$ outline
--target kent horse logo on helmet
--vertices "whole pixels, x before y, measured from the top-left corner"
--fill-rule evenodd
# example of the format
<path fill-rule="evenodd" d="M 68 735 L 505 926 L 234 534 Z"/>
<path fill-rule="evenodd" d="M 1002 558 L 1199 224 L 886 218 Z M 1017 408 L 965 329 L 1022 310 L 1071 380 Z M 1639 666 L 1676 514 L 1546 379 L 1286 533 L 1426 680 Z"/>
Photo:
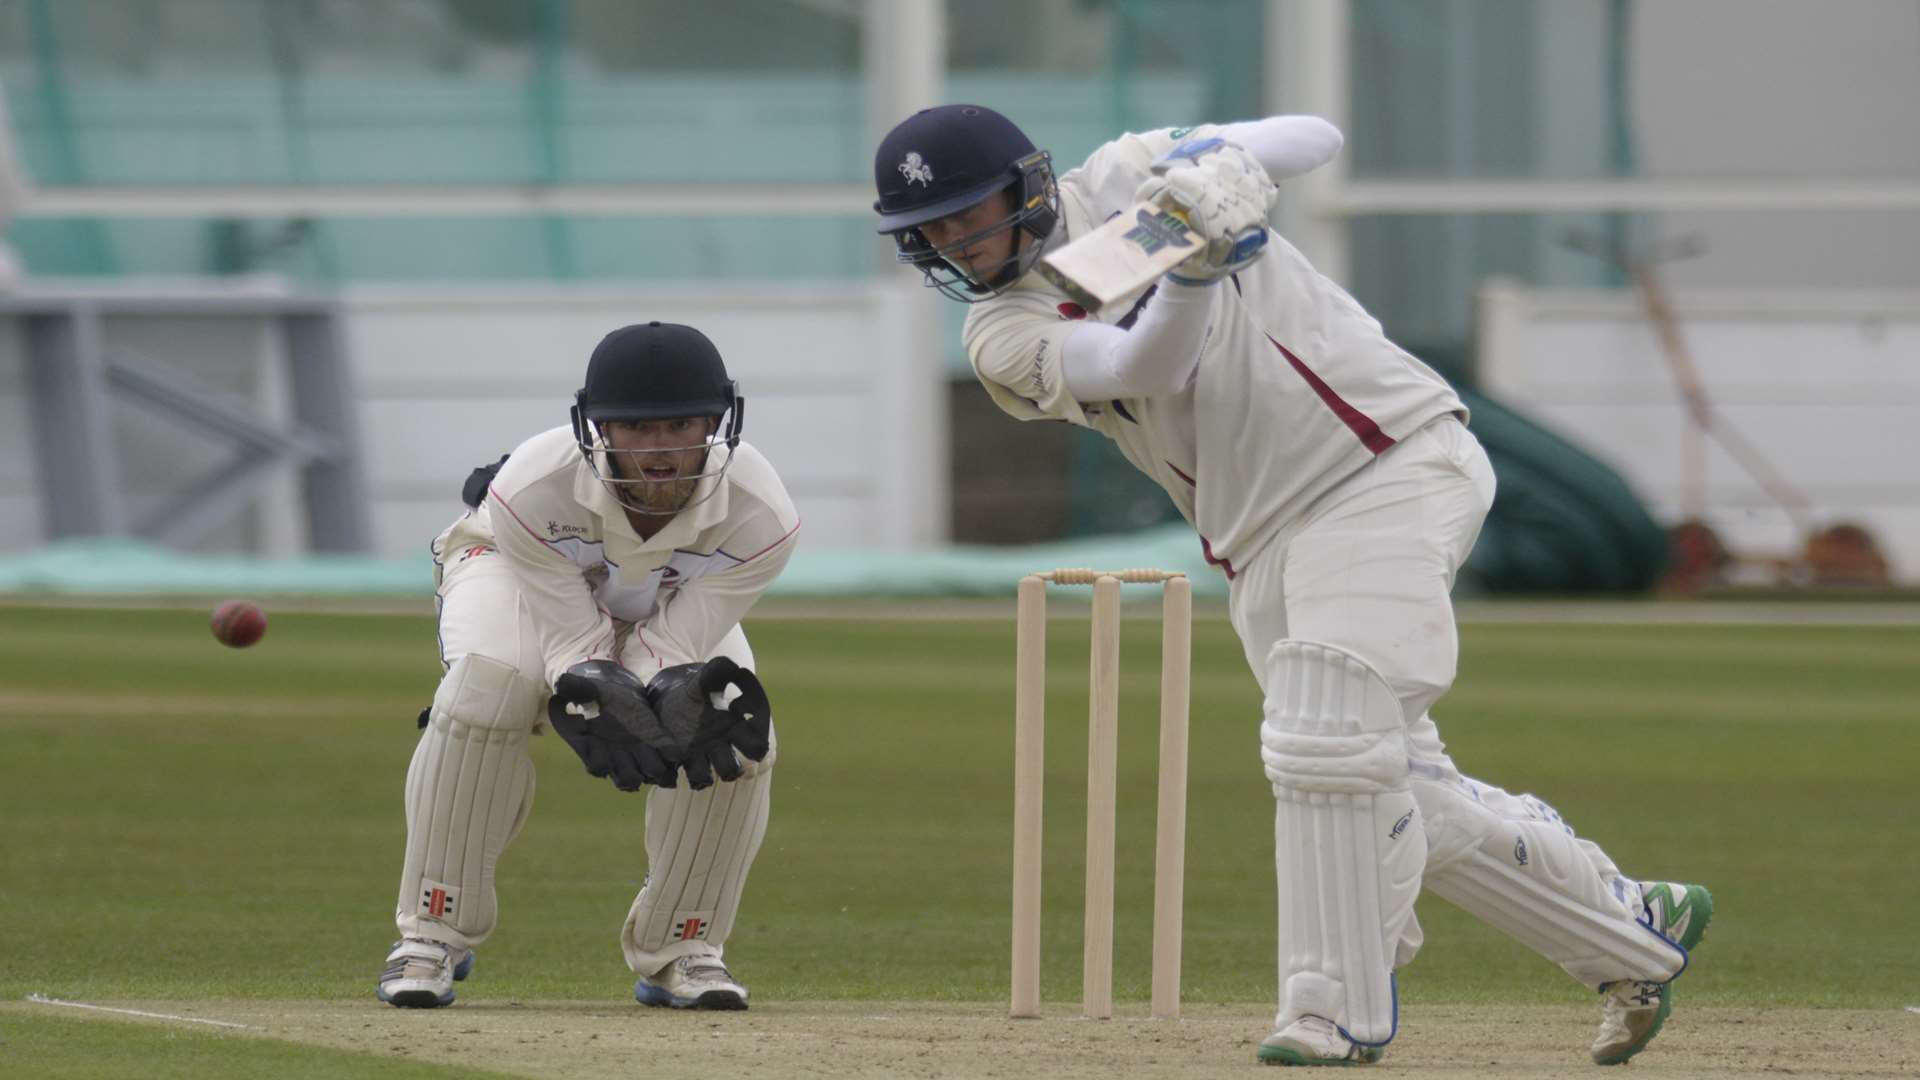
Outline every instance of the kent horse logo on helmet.
<path fill-rule="evenodd" d="M 932 169 L 917 152 L 909 152 L 904 160 L 898 167 L 910 186 L 915 182 L 930 186 L 933 179 Z"/>
<path fill-rule="evenodd" d="M 973 303 L 1003 293 L 1032 268 L 1059 219 L 1059 199 L 1049 153 L 1042 151 L 1013 123 L 995 111 L 976 105 L 949 105 L 920 111 L 900 123 L 882 140 L 875 157 L 876 210 L 881 217 L 879 232 L 895 239 L 898 261 L 920 270 L 928 286 L 962 302 Z M 1003 193 L 1010 195 L 1008 212 L 975 232 L 939 247 L 930 242 L 921 227 L 970 210 Z M 1011 254 L 995 263 L 963 272 L 957 256 L 994 242 L 1011 232 Z"/>

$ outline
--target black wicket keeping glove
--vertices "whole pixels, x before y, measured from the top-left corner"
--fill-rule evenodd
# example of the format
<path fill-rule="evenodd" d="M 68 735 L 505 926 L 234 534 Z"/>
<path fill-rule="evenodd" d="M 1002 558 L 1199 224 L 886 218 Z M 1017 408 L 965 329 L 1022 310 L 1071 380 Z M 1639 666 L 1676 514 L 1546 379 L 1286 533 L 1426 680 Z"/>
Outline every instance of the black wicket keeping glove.
<path fill-rule="evenodd" d="M 698 791 L 712 785 L 716 773 L 722 781 L 736 780 L 744 773 L 738 757 L 757 762 L 765 759 L 770 747 L 771 708 L 766 692 L 755 674 L 725 657 L 663 669 L 648 683 L 648 692 L 663 727 L 687 739 L 688 752 L 682 760 L 690 787 Z M 712 697 L 730 686 L 736 687 L 740 693 L 724 708 L 714 706 Z"/>
<path fill-rule="evenodd" d="M 485 502 L 491 483 L 510 455 L 503 454 L 499 460 L 489 465 L 483 465 L 473 469 L 463 484 L 462 493 L 462 502 L 470 508 L 477 509 Z"/>
<path fill-rule="evenodd" d="M 554 730 L 581 758 L 590 776 L 610 778 L 621 791 L 635 791 L 647 783 L 669 788 L 676 786 L 678 763 L 661 752 L 673 746 L 649 702 L 644 684 L 627 668 L 610 661 L 594 660 L 575 665 L 557 679 L 548 706 L 548 719 Z M 568 706 L 585 707 L 579 711 L 569 710 Z"/>

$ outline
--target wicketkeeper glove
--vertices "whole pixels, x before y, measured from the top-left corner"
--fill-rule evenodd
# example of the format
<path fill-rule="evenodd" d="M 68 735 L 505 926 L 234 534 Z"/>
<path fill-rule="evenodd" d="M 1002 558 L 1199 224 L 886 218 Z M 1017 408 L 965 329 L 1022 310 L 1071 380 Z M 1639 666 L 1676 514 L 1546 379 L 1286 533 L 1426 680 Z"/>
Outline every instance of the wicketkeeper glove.
<path fill-rule="evenodd" d="M 649 783 L 668 788 L 676 786 L 677 761 L 668 757 L 675 745 L 653 710 L 643 684 L 631 671 L 612 661 L 594 660 L 575 665 L 557 679 L 548 706 L 548 719 L 554 730 L 580 756 L 590 776 L 609 777 L 621 791 L 634 791 Z"/>
<path fill-rule="evenodd" d="M 690 787 L 698 791 L 712 785 L 715 773 L 723 781 L 736 780 L 744 773 L 737 754 L 757 763 L 765 758 L 770 748 L 771 707 L 766 692 L 754 673 L 723 656 L 705 662 L 680 665 L 663 669 L 648 684 L 649 695 L 662 724 L 671 731 L 688 733 L 689 751 L 683 759 Z M 714 706 L 714 697 L 731 685 L 740 692 L 725 708 Z"/>
<path fill-rule="evenodd" d="M 1168 272 L 1167 277 L 1186 284 L 1207 285 L 1250 265 L 1264 253 L 1268 238 L 1266 220 L 1278 197 L 1277 188 L 1257 159 L 1245 149 L 1217 137 L 1187 141 L 1170 150 L 1151 165 L 1152 174 L 1136 189 L 1136 199 L 1154 201 L 1181 214 L 1203 249 Z"/>

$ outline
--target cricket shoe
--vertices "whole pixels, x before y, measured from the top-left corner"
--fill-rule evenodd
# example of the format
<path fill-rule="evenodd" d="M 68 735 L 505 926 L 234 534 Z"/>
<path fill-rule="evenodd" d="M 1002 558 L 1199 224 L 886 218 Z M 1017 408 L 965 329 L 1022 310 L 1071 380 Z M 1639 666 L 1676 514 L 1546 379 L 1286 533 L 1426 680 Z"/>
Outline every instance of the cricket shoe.
<path fill-rule="evenodd" d="M 642 976 L 635 985 L 634 994 L 637 1001 L 648 1006 L 710 1010 L 747 1010 L 748 990 L 734 978 L 717 955 L 692 955 L 679 958 L 651 976 Z"/>
<path fill-rule="evenodd" d="M 1302 1016 L 1284 1029 L 1263 1038 L 1256 1055 L 1262 1064 L 1289 1066 L 1348 1066 L 1373 1064 L 1383 1057 L 1383 1048 L 1359 1045 L 1346 1036 L 1336 1024 L 1320 1016 Z"/>
<path fill-rule="evenodd" d="M 1658 1034 L 1673 1009 L 1673 982 L 1622 980 L 1602 986 L 1603 1015 L 1599 1033 L 1590 1051 L 1593 1062 L 1606 1066 L 1626 1063 Z M 1702 941 L 1714 911 L 1711 894 L 1704 886 L 1657 882 L 1642 884 L 1642 898 L 1648 926 L 1689 953 Z"/>
<path fill-rule="evenodd" d="M 387 958 L 387 965 L 377 985 L 377 1000 L 399 1007 L 420 1008 L 442 1007 L 452 1004 L 455 999 L 452 983 L 465 978 L 473 968 L 475 956 L 471 949 L 465 950 L 456 962 L 451 948 L 442 943 L 410 938 L 395 943 Z"/>

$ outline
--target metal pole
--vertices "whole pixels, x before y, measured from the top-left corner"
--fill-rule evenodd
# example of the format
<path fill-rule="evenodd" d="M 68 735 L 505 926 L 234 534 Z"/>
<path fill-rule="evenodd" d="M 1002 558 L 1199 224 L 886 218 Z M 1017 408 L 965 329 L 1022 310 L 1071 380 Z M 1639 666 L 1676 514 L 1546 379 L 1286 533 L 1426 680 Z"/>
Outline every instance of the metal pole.
<path fill-rule="evenodd" d="M 1348 83 L 1350 36 L 1350 0 L 1268 0 L 1266 61 L 1267 113 L 1307 113 L 1321 116 L 1344 129 L 1349 119 Z M 1331 212 L 1348 180 L 1347 156 L 1343 153 L 1321 168 L 1289 182 L 1281 216 L 1281 229 L 1323 274 L 1338 282 L 1347 282 L 1350 272 L 1350 232 L 1347 220 Z"/>

